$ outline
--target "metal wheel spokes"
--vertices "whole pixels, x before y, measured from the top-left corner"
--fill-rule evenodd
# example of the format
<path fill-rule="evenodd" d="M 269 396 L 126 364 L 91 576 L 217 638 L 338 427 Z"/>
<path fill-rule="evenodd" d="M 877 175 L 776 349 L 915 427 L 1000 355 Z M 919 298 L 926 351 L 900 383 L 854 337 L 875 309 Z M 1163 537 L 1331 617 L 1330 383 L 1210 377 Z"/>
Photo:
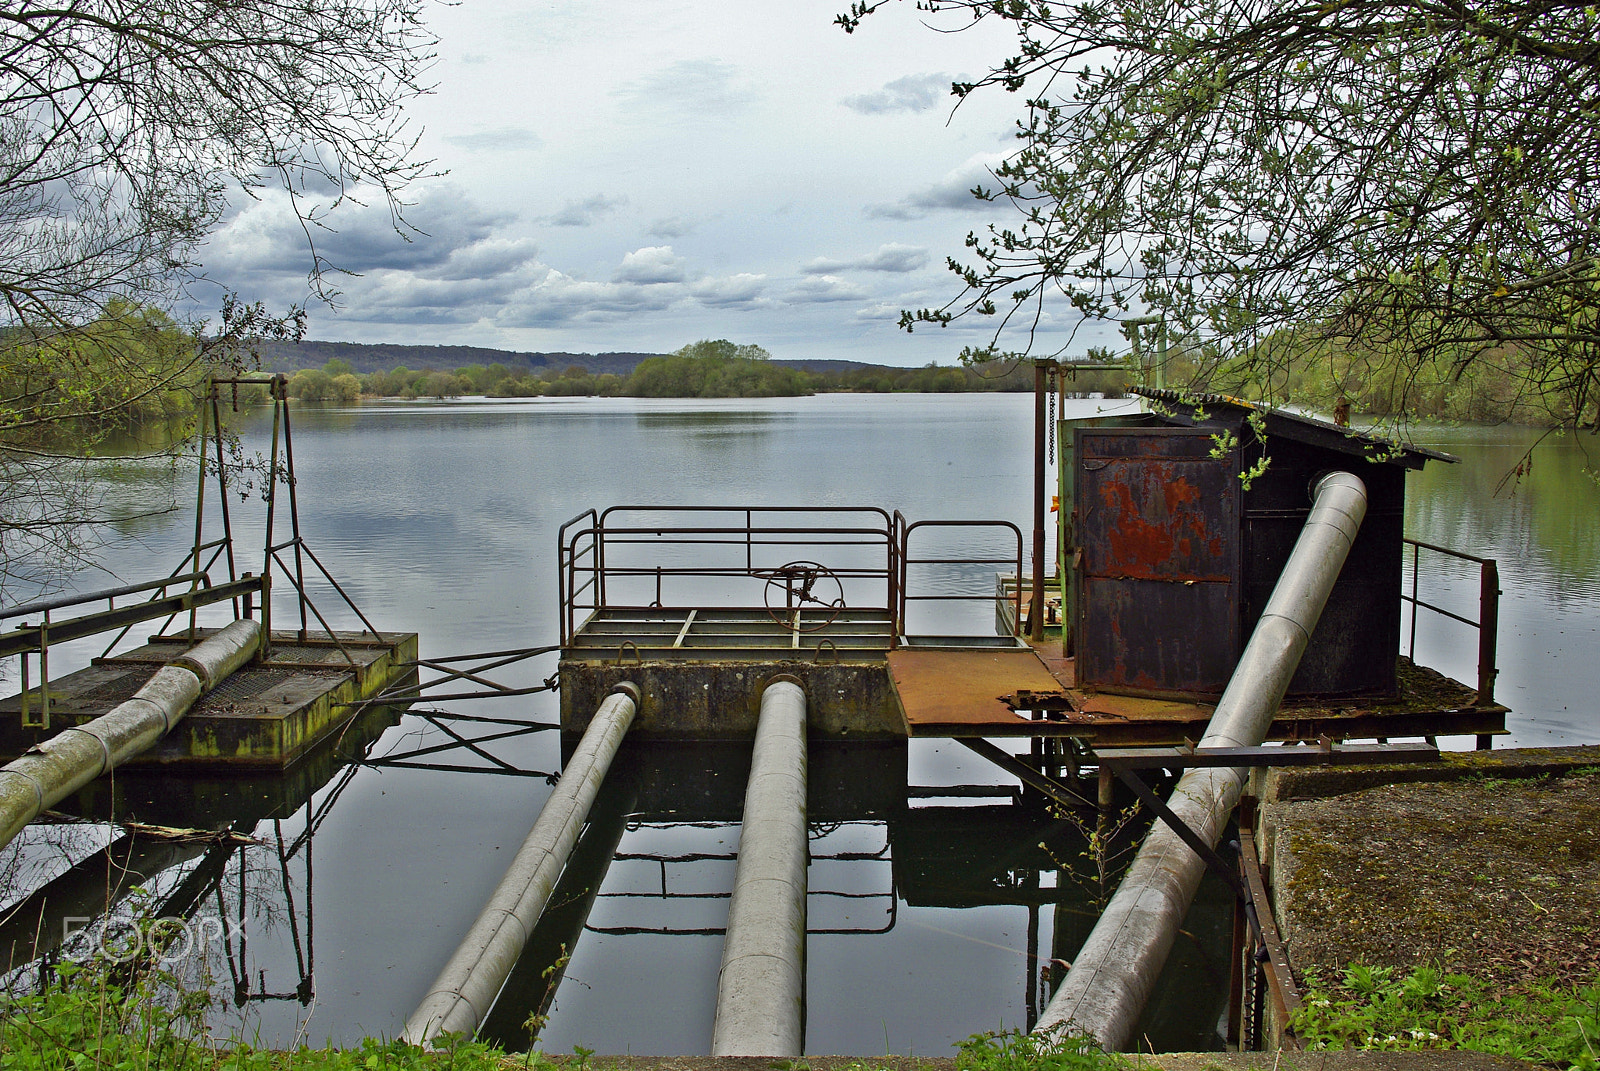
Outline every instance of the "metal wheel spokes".
<path fill-rule="evenodd" d="M 832 623 L 846 606 L 841 579 L 824 565 L 811 561 L 794 561 L 762 574 L 765 578 L 764 601 L 769 615 L 781 626 L 803 632 L 818 631 Z"/>

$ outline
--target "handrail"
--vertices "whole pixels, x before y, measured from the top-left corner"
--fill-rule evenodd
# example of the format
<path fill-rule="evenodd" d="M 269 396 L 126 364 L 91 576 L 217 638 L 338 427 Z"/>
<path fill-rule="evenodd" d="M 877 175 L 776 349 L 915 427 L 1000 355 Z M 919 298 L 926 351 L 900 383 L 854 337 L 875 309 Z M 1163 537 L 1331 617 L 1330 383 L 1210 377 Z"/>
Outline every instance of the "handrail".
<path fill-rule="evenodd" d="M 759 551 L 793 547 L 795 557 L 809 557 L 861 597 L 862 584 L 882 580 L 882 607 L 851 603 L 858 609 L 882 609 L 891 619 L 894 647 L 905 630 L 907 605 L 910 601 L 988 601 L 993 595 L 909 594 L 908 571 L 912 565 L 1006 565 L 1020 573 L 1023 559 L 1023 531 L 1013 522 L 993 520 L 936 520 L 909 522 L 901 511 L 871 506 L 697 505 L 673 506 L 618 505 L 583 511 L 559 527 L 557 538 L 559 628 L 561 645 L 569 646 L 580 627 L 578 611 L 614 608 L 679 610 L 693 607 L 681 604 L 682 585 L 674 592 L 669 582 L 689 578 L 708 581 L 771 580 L 779 561 L 765 563 Z M 973 557 L 912 557 L 908 548 L 909 535 L 918 528 L 991 528 L 1007 541 L 1004 553 Z M 643 555 L 643 549 L 691 551 L 686 560 L 673 561 L 659 553 Z M 721 553 L 721 558 L 693 557 L 695 547 Z"/>
<path fill-rule="evenodd" d="M 1419 607 L 1477 629 L 1479 633 L 1477 689 L 1476 701 L 1479 706 L 1495 706 L 1494 687 L 1498 673 L 1497 662 L 1498 610 L 1500 591 L 1497 561 L 1410 538 L 1402 538 L 1412 549 L 1410 593 L 1401 592 L 1401 600 L 1412 603 L 1407 657 L 1415 661 L 1417 611 Z M 1479 618 L 1475 621 L 1419 598 L 1420 550 L 1427 550 L 1477 564 L 1480 571 Z"/>
<path fill-rule="evenodd" d="M 1015 575 L 1022 578 L 1023 535 L 1019 526 L 1012 522 L 997 520 L 927 520 L 906 524 L 900 535 L 900 557 L 902 574 L 900 591 L 899 628 L 904 631 L 908 603 L 912 601 L 946 602 L 977 601 L 993 603 L 993 592 L 966 595 L 952 594 L 909 595 L 906 575 L 910 565 L 1009 565 L 1016 570 Z M 913 558 L 909 551 L 910 534 L 918 528 L 991 528 L 1011 531 L 1015 540 L 1015 555 L 1008 557 Z M 1017 585 L 1017 610 L 1014 635 L 1022 635 L 1021 583 Z"/>
<path fill-rule="evenodd" d="M 867 549 L 867 560 L 837 560 L 818 563 L 843 582 L 885 581 L 883 611 L 891 613 L 895 605 L 898 559 L 890 513 L 873 506 L 695 505 L 617 505 L 578 514 L 558 529 L 558 595 L 561 642 L 569 643 L 579 627 L 578 611 L 617 605 L 658 608 L 672 600 L 662 586 L 668 580 L 688 578 L 724 581 L 740 579 L 768 581 L 785 558 L 763 563 L 758 552 L 794 547 L 794 555 Z M 656 555 L 646 561 L 637 551 L 641 548 L 720 548 L 725 559 L 685 564 L 660 564 Z M 617 592 L 617 582 L 654 580 L 654 597 L 634 591 Z"/>
<path fill-rule="evenodd" d="M 145 601 L 130 606 L 83 615 L 62 621 L 32 626 L 23 626 L 0 635 L 0 658 L 39 650 L 42 646 L 86 637 L 114 629 L 263 591 L 263 578 L 247 575 L 241 579 Z"/>
<path fill-rule="evenodd" d="M 200 581 L 206 586 L 210 585 L 208 574 L 204 572 L 192 572 L 170 576 L 158 580 L 106 589 L 88 593 L 61 596 L 37 601 L 8 609 L 0 609 L 0 620 L 46 612 L 87 603 L 113 599 L 120 596 L 162 588 L 173 584 Z"/>
<path fill-rule="evenodd" d="M 583 534 L 592 534 L 599 526 L 599 517 L 595 509 L 591 508 L 571 518 L 559 527 L 557 535 L 558 565 L 557 571 L 560 643 L 564 646 L 569 642 L 574 631 L 573 608 L 578 592 L 576 585 L 576 540 Z M 590 523 L 589 528 L 581 531 L 573 536 L 574 547 L 569 553 L 567 531 L 587 518 Z M 598 575 L 591 579 L 590 585 L 598 585 Z M 598 570 L 598 558 L 594 563 Z"/>

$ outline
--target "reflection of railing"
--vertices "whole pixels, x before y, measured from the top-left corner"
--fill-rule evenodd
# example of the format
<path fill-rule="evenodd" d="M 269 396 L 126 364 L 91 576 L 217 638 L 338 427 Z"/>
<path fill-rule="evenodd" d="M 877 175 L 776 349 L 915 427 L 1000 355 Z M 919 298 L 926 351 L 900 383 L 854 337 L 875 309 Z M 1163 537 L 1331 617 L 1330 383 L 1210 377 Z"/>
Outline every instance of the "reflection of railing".
<path fill-rule="evenodd" d="M 1478 630 L 1478 653 L 1477 704 L 1484 706 L 1494 705 L 1494 684 L 1498 671 L 1496 667 L 1499 589 L 1497 560 L 1479 557 L 1412 539 L 1407 538 L 1403 541 L 1411 547 L 1411 582 L 1409 595 L 1402 593 L 1402 600 L 1411 603 L 1408 657 L 1415 661 L 1417 609 L 1421 607 Z M 1479 618 L 1475 621 L 1425 601 L 1419 597 L 1419 553 L 1424 550 L 1475 563 L 1480 567 Z"/>
<path fill-rule="evenodd" d="M 900 572 L 898 586 L 900 600 L 897 610 L 896 625 L 899 632 L 905 633 L 908 603 L 915 601 L 938 602 L 991 602 L 995 596 L 987 591 L 968 594 L 937 592 L 930 594 L 910 594 L 909 572 L 910 566 L 973 565 L 1005 565 L 1014 570 L 1013 576 L 1022 576 L 1023 538 L 1020 528 L 1011 522 L 991 520 L 933 520 L 908 523 L 897 509 L 894 518 Z M 913 557 L 910 551 L 910 535 L 920 529 L 986 529 L 1003 535 L 1009 533 L 1014 541 L 1015 552 L 1005 557 Z M 1018 584 L 1016 594 L 1015 635 L 1022 635 L 1021 588 Z"/>
<path fill-rule="evenodd" d="M 244 598 L 244 616 L 251 616 L 254 595 L 266 592 L 266 579 L 249 575 L 215 586 L 206 572 L 174 574 L 163 579 L 87 593 L 47 599 L 0 611 L 0 620 L 40 616 L 39 625 L 25 623 L 14 630 L 0 635 L 0 657 L 19 656 L 21 664 L 21 691 L 19 699 L 23 727 L 49 728 L 49 646 L 117 630 L 118 634 L 104 652 L 108 653 L 133 625 L 165 617 L 162 628 L 180 613 L 191 612 L 202 606 Z M 28 655 L 38 655 L 40 680 L 39 691 L 40 705 L 37 718 L 32 715 Z M 107 609 L 52 621 L 52 613 L 103 601 L 107 602 Z M 152 592 L 148 599 L 118 608 L 117 597 Z M 171 593 L 167 589 L 187 584 L 188 590 Z"/>
<path fill-rule="evenodd" d="M 702 892 L 677 891 L 669 887 L 669 865 L 690 865 L 711 862 L 736 863 L 737 852 L 690 852 L 671 854 L 647 853 L 616 853 L 614 863 L 627 861 L 655 863 L 659 866 L 660 880 L 659 891 L 601 891 L 598 898 L 629 899 L 646 899 L 660 901 L 705 900 L 725 900 L 731 898 L 731 892 L 718 890 Z M 890 887 L 884 891 L 856 892 L 811 888 L 807 896 L 855 900 L 883 900 L 886 904 L 884 925 L 877 927 L 807 928 L 809 935 L 880 934 L 890 932 L 896 924 L 898 899 L 891 874 Z M 609 935 L 721 936 L 726 933 L 725 927 L 630 926 L 605 927 L 590 925 L 585 927 L 588 931 Z M 809 861 L 874 862 L 890 862 L 887 840 L 882 848 L 871 852 L 810 853 Z M 700 828 L 706 827 L 701 823 L 687 823 Z M 651 828 L 664 828 L 653 823 Z"/>

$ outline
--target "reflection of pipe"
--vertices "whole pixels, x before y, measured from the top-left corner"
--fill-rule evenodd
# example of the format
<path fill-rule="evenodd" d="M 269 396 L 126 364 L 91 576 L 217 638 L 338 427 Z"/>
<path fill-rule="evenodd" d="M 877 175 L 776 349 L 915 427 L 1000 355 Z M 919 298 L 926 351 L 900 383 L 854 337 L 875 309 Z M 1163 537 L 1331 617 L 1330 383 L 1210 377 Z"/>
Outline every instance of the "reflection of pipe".
<path fill-rule="evenodd" d="M 736 873 L 723 952 L 712 1046 L 713 1056 L 799 1057 L 803 1053 L 807 874 L 806 769 L 806 699 L 801 687 L 790 679 L 769 682 L 763 694 L 742 823 Z"/>
<path fill-rule="evenodd" d="M 461 944 L 407 1022 L 401 1038 L 414 1045 L 427 1045 L 441 1033 L 473 1034 L 492 1005 L 528 939 L 575 844 L 604 777 L 634 717 L 640 695 L 634 684 L 620 684 L 600 705 L 558 783 L 500 883 Z"/>
<path fill-rule="evenodd" d="M 208 691 L 255 654 L 260 625 L 249 619 L 233 622 L 160 669 L 134 696 L 103 716 L 64 731 L 38 745 L 0 770 L 0 847 L 10 842 L 33 818 L 79 788 L 153 745 L 185 714 L 202 693 Z"/>
<path fill-rule="evenodd" d="M 1065 1028 L 1089 1034 L 1107 1049 L 1119 1049 L 1128 1042 L 1204 872 L 1205 864 L 1164 822 L 1154 826 L 1035 1029 Z M 1366 490 L 1355 475 L 1335 471 L 1316 482 L 1312 510 L 1202 739 L 1200 747 L 1258 746 L 1264 739 L 1350 549 L 1366 511 Z M 1215 845 L 1241 793 L 1247 770 L 1238 768 L 1192 768 L 1183 775 L 1168 802 L 1178 817 L 1209 844 Z"/>

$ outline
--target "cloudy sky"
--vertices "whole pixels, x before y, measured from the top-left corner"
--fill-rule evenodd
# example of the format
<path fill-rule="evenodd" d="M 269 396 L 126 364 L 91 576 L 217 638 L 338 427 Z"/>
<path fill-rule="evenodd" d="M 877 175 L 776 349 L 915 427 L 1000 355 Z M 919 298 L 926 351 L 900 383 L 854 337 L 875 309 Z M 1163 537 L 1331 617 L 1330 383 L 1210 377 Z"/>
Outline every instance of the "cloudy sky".
<path fill-rule="evenodd" d="M 1000 24 L 944 33 L 924 24 L 909 3 L 871 18 L 852 36 L 831 24 L 846 0 L 742 0 L 465 0 L 431 8 L 430 24 L 440 38 L 434 94 L 410 107 L 424 153 L 448 174 L 413 188 L 409 219 L 423 232 L 407 242 L 395 235 L 382 205 L 343 214 L 320 244 L 327 257 L 357 275 L 340 280 L 342 309 L 312 305 L 308 337 L 339 341 L 478 345 L 533 351 L 671 350 L 702 337 L 758 343 L 782 358 L 843 358 L 904 365 L 952 361 L 963 345 L 986 340 L 976 325 L 906 334 L 894 326 L 901 308 L 941 304 L 957 291 L 944 259 L 961 253 L 967 231 L 1010 218 L 1004 206 L 982 204 L 967 193 L 1016 142 L 1010 134 L 1022 100 L 1002 92 L 979 95 L 953 111 L 949 82 L 977 76 L 1010 53 L 1012 39 Z M 242 203 L 204 253 L 208 273 L 241 293 L 276 305 L 304 300 L 307 257 L 300 228 L 278 199 Z"/>

